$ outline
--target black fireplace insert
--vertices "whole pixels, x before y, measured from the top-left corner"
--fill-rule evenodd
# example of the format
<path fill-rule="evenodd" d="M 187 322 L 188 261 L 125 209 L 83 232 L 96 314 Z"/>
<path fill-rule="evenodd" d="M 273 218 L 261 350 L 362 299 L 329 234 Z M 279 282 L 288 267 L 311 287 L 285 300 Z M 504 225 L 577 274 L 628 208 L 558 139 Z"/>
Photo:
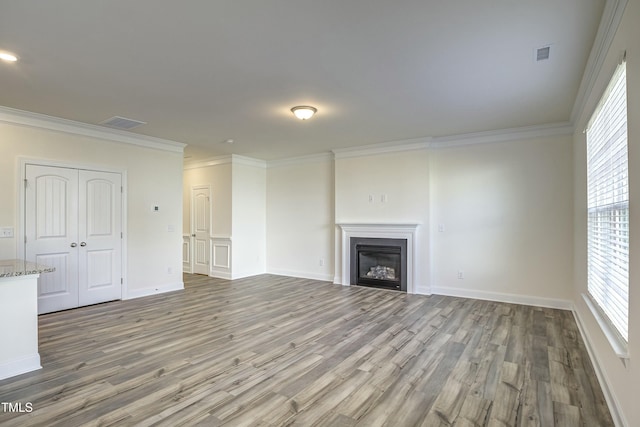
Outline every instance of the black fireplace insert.
<path fill-rule="evenodd" d="M 356 285 L 373 287 L 403 291 L 407 291 L 407 239 L 365 238 L 350 237 L 351 252 L 350 261 L 351 284 Z"/>

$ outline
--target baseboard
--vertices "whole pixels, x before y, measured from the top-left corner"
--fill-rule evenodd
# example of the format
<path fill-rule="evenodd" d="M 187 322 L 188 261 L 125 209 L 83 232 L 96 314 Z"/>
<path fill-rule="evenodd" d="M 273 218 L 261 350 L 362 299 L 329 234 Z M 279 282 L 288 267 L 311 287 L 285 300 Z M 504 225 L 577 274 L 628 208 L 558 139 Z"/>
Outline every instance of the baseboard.
<path fill-rule="evenodd" d="M 267 274 L 266 273 L 265 271 L 257 272 L 248 272 L 244 271 L 246 272 L 231 273 L 231 280 L 235 280 L 242 279 L 259 275 L 263 274 Z"/>
<path fill-rule="evenodd" d="M 584 323 L 577 308 L 574 303 L 572 308 L 572 312 L 588 353 L 593 365 L 596 374 L 615 425 L 617 426 L 624 427 L 629 426 L 624 416 L 618 401 L 612 391 L 606 372 L 602 369 L 602 365 L 593 347 L 592 341 L 587 329 L 584 325 Z"/>
<path fill-rule="evenodd" d="M 569 310 L 573 310 L 573 303 L 569 300 L 556 299 L 532 296 L 511 294 L 506 293 L 482 291 L 458 288 L 451 288 L 431 287 L 431 294 L 451 296 L 484 300 L 525 305 L 551 308 Z"/>
<path fill-rule="evenodd" d="M 414 290 L 414 294 L 419 295 L 423 295 L 428 296 L 432 295 L 432 292 L 430 288 L 426 287 L 416 287 Z"/>
<path fill-rule="evenodd" d="M 273 269 L 268 269 L 268 274 L 280 275 L 284 276 L 307 279 L 323 281 L 327 281 L 331 282 L 334 278 L 331 274 L 326 274 L 307 272 L 296 271 L 284 269 L 275 269 L 271 268 Z"/>
<path fill-rule="evenodd" d="M 184 289 L 184 282 L 178 282 L 149 288 L 130 290 L 128 290 L 127 295 L 124 299 L 133 299 L 148 296 L 159 294 L 163 293 L 176 291 Z"/>
<path fill-rule="evenodd" d="M 41 369 L 39 352 L 31 355 L 5 362 L 0 363 L 0 380 L 12 377 L 36 370 Z"/>
<path fill-rule="evenodd" d="M 212 269 L 210 272 L 209 276 L 215 278 L 225 279 L 228 280 L 232 280 L 232 276 L 229 270 L 228 269 L 222 270 L 218 270 Z"/>

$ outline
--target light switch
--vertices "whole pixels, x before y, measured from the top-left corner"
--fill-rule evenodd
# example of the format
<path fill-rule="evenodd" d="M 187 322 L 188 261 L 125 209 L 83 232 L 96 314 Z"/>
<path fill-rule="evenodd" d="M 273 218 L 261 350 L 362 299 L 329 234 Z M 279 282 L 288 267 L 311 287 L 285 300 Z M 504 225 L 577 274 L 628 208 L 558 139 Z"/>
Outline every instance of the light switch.
<path fill-rule="evenodd" d="M 13 238 L 14 236 L 14 229 L 11 227 L 3 227 L 1 228 L 0 229 L 0 238 Z"/>

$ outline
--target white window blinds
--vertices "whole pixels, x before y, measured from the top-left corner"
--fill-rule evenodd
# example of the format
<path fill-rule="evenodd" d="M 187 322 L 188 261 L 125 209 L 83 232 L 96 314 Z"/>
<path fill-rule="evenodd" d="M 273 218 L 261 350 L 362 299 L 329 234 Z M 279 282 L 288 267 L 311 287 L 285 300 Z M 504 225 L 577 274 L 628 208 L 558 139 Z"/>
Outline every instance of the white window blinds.
<path fill-rule="evenodd" d="M 627 130 L 626 68 L 624 61 L 617 69 L 604 95 L 590 121 L 586 134 L 587 139 L 588 253 L 588 293 L 611 324 L 624 340 L 628 343 L 629 237 L 629 202 L 628 179 Z"/>

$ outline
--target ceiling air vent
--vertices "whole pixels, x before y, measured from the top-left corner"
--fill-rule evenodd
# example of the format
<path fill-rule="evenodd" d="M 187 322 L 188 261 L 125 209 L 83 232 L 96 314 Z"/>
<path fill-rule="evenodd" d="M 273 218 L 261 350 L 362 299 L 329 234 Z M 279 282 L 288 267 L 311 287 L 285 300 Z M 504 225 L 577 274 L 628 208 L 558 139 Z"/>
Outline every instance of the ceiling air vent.
<path fill-rule="evenodd" d="M 536 61 L 539 61 L 548 60 L 550 56 L 550 46 L 547 46 L 539 48 L 536 51 Z"/>
<path fill-rule="evenodd" d="M 118 116 L 115 116 L 100 123 L 101 124 L 110 127 L 125 130 L 130 130 L 137 127 L 148 123 Z"/>

